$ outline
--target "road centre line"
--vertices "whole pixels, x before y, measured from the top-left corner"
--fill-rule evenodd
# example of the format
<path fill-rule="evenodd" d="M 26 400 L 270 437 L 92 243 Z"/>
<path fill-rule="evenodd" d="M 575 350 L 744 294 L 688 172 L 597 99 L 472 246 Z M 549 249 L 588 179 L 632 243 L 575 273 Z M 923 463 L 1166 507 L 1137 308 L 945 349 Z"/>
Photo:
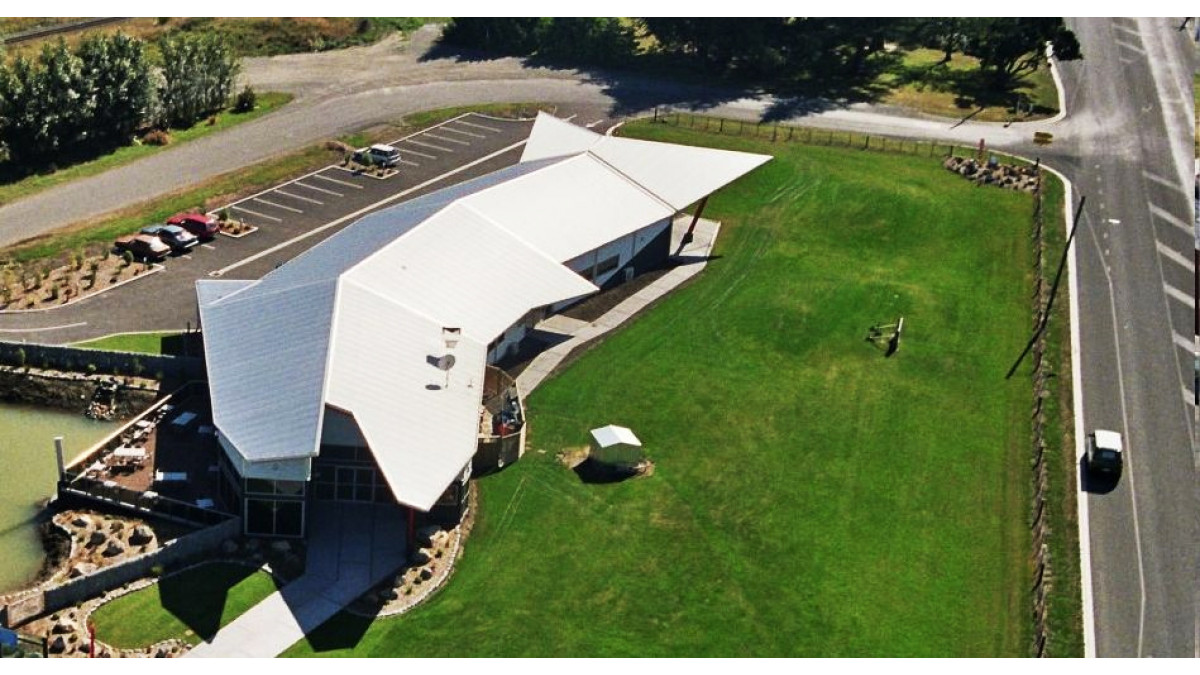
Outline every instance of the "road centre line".
<path fill-rule="evenodd" d="M 436 140 L 464 146 L 469 146 L 471 142 L 436 135 L 431 133 L 427 133 L 423 136 Z"/>
<path fill-rule="evenodd" d="M 259 217 L 277 222 L 282 222 L 282 219 L 253 211 L 245 208 L 239 205 L 235 205 L 230 208 L 232 208 Z"/>
<path fill-rule="evenodd" d="M 1194 225 L 1185 222 L 1170 212 L 1152 203 L 1148 207 L 1153 215 L 1165 221 L 1188 234 L 1190 236 L 1194 236 Z"/>
<path fill-rule="evenodd" d="M 303 210 L 280 204 L 261 198 L 254 198 L 254 201 L 273 207 L 296 213 L 304 213 Z"/>
<path fill-rule="evenodd" d="M 1170 296 L 1182 302 L 1190 308 L 1195 310 L 1195 299 L 1189 294 L 1166 283 L 1163 284 L 1164 289 L 1168 296 Z"/>
<path fill-rule="evenodd" d="M 458 120 L 457 123 L 474 128 L 483 130 L 495 133 L 500 133 L 500 130 L 498 129 L 475 123 L 469 122 L 465 120 Z"/>
<path fill-rule="evenodd" d="M 293 194 L 277 188 L 274 193 L 295 199 L 319 205 L 324 205 L 324 202 L 311 198 Z"/>
<path fill-rule="evenodd" d="M 326 194 L 332 195 L 338 197 L 343 197 L 344 194 L 332 190 L 310 185 L 298 181 L 293 184 L 298 186 Z"/>
<path fill-rule="evenodd" d="M 438 157 L 406 148 L 402 152 L 409 154 L 414 155 L 428 159 L 436 159 Z"/>
<path fill-rule="evenodd" d="M 484 139 L 487 137 L 484 135 L 458 129 L 448 126 L 446 126 L 441 128 L 442 131 L 456 133 L 479 139 Z"/>
<path fill-rule="evenodd" d="M 363 186 L 329 177 L 324 175 L 317 174 L 313 177 L 355 189 L 363 189 Z"/>
<path fill-rule="evenodd" d="M 1195 273 L 1195 265 L 1193 260 L 1188 258 L 1182 254 L 1161 242 L 1156 240 L 1156 246 L 1159 252 L 1166 258 L 1184 267 L 1188 272 Z"/>
<path fill-rule="evenodd" d="M 451 153 L 455 152 L 449 148 L 444 148 L 433 144 L 425 143 L 412 139 L 408 139 L 404 142 L 432 149 L 437 151 Z"/>
<path fill-rule="evenodd" d="M 520 141 L 407 189 L 322 225 L 297 236 L 221 269 L 210 272 L 208 276 L 221 276 L 230 271 L 283 249 L 293 244 L 350 220 L 357 218 L 383 205 L 397 200 L 414 192 L 422 189 L 502 155 L 526 144 L 528 139 Z"/>

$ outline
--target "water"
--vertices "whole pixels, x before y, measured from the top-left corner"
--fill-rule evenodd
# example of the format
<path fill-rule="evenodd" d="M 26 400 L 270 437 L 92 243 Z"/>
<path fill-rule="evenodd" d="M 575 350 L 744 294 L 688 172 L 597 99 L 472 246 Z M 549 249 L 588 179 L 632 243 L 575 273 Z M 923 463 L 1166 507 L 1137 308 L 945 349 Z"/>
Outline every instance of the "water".
<path fill-rule="evenodd" d="M 118 423 L 90 421 L 81 414 L 50 409 L 0 404 L 0 593 L 16 590 L 22 587 L 36 575 L 44 557 L 43 550 L 34 521 L 38 503 L 54 493 L 57 470 L 53 442 L 54 435 L 63 435 L 67 461 L 80 452 L 90 447 L 116 428 Z"/>

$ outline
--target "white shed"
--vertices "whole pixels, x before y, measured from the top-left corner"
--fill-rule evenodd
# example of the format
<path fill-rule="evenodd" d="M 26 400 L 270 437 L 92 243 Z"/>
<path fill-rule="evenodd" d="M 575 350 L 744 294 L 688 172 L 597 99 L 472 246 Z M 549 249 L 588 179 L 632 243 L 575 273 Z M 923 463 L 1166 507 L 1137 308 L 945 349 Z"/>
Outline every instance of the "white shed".
<path fill-rule="evenodd" d="M 614 425 L 609 425 L 591 430 L 592 439 L 590 457 L 594 460 L 605 464 L 634 466 L 645 458 L 641 442 L 631 430 L 625 427 Z"/>

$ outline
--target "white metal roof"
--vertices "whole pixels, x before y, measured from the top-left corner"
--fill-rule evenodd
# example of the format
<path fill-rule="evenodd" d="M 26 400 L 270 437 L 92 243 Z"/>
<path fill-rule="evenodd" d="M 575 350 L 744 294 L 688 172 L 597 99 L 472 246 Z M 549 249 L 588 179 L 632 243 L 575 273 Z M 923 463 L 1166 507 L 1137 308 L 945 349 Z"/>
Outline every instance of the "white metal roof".
<path fill-rule="evenodd" d="M 641 186 L 678 211 L 706 196 L 769 160 L 771 156 L 765 155 L 601 135 L 575 126 L 545 113 L 540 112 L 522 156 L 522 162 L 539 160 L 571 153 L 587 152 L 602 160 L 631 181 Z"/>
<path fill-rule="evenodd" d="M 468 206 L 464 199 L 446 208 L 346 273 L 342 279 L 356 282 L 426 317 L 436 318 L 442 326 L 461 327 L 465 334 L 486 345 L 530 309 L 595 292 L 598 288 L 543 252 L 530 246 Z"/>
<path fill-rule="evenodd" d="M 448 352 L 442 338 L 442 325 L 355 281 L 344 280 L 340 288 L 327 395 L 327 403 L 352 414 L 397 500 L 427 511 L 475 453 L 487 346 L 463 336 L 453 350 L 455 364 L 448 374 L 438 368 L 433 361 Z"/>
<path fill-rule="evenodd" d="M 598 445 L 603 448 L 618 445 L 629 445 L 641 447 L 641 442 L 629 428 L 615 425 L 608 425 L 603 427 L 591 430 L 591 435 Z"/>
<path fill-rule="evenodd" d="M 326 404 L 353 416 L 398 501 L 428 510 L 475 453 L 487 343 L 529 310 L 595 291 L 596 287 L 561 264 L 667 217 L 702 188 L 642 175 L 633 164 L 652 161 L 665 172 L 672 159 L 697 165 L 668 168 L 716 188 L 769 158 L 762 156 L 697 149 L 675 152 L 666 144 L 623 145 L 548 117 L 538 117 L 522 163 L 364 217 L 258 281 L 204 281 L 197 284 L 214 420 L 224 439 L 250 463 L 309 458 L 318 452 Z M 446 353 L 441 328 L 462 327 L 448 388 L 435 360 Z M 612 147 L 600 153 L 596 138 Z"/>
<path fill-rule="evenodd" d="M 525 241 L 558 261 L 566 261 L 674 214 L 675 210 L 641 187 L 618 174 L 590 155 L 582 154 L 465 198 L 464 202 Z"/>

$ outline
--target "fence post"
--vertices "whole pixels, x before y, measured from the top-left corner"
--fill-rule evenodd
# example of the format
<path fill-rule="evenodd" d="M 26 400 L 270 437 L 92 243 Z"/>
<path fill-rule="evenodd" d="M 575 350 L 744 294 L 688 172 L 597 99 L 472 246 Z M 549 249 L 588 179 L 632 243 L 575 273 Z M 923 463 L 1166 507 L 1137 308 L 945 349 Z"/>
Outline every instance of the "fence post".
<path fill-rule="evenodd" d="M 724 118 L 719 119 L 719 126 L 718 133 L 723 135 Z"/>
<path fill-rule="evenodd" d="M 772 142 L 776 142 L 778 133 L 778 124 L 776 124 L 773 130 L 772 138 Z"/>

